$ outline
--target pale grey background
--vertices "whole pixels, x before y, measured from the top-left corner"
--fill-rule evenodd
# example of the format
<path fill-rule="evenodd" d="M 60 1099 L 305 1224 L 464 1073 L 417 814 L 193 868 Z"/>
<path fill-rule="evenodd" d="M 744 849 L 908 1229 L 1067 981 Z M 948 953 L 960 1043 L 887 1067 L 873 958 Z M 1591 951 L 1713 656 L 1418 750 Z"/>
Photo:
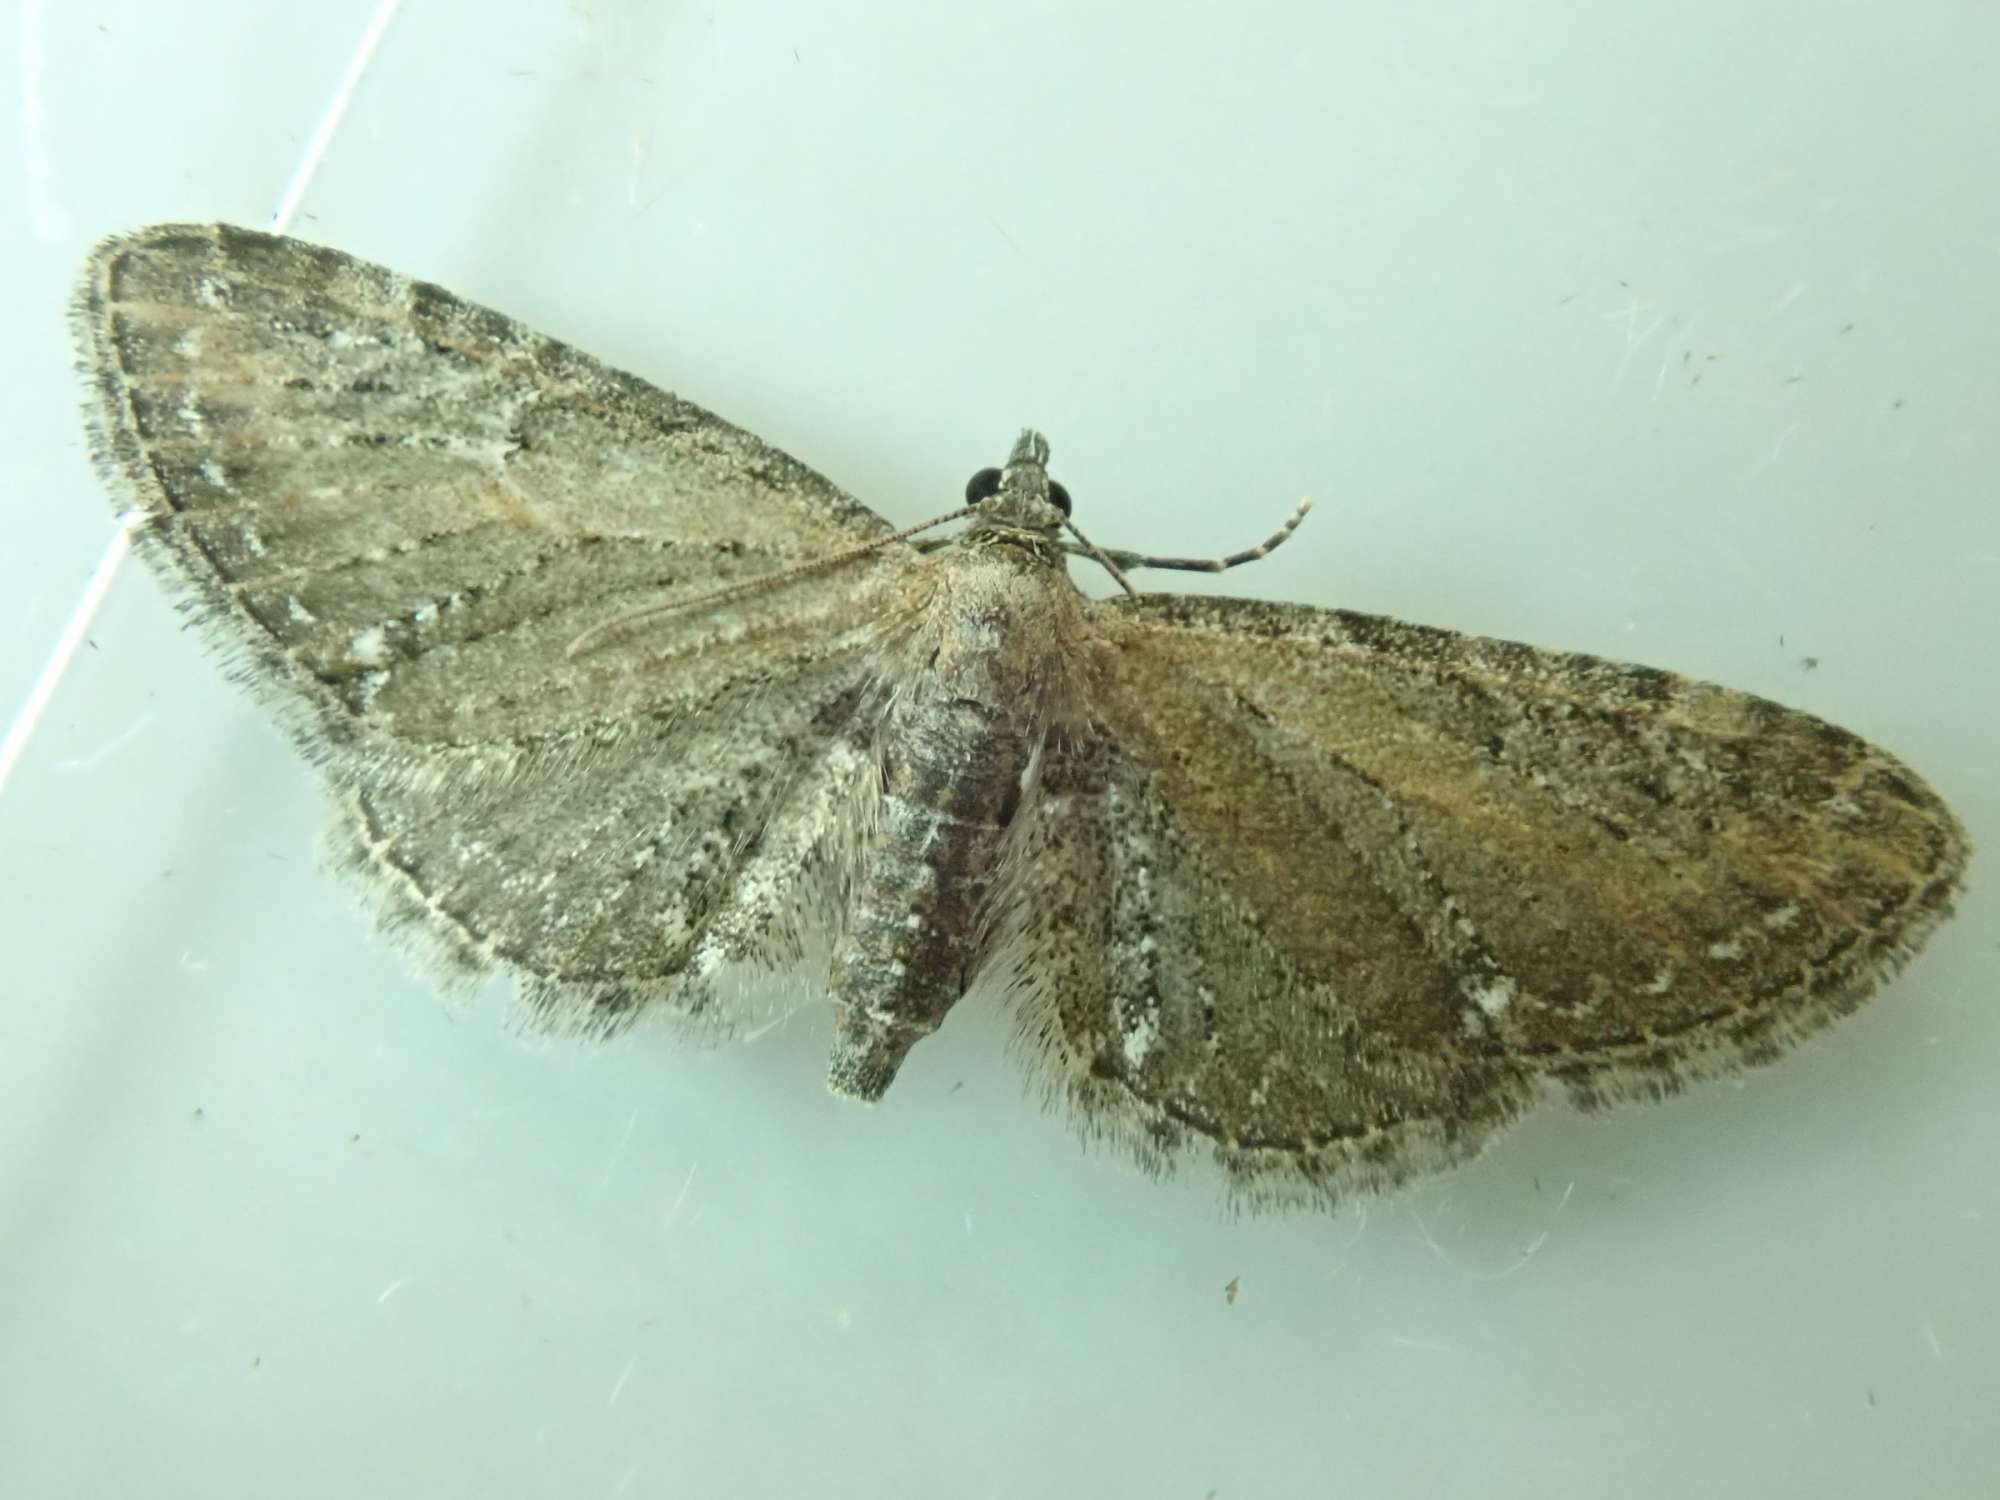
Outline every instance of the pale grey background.
<path fill-rule="evenodd" d="M 520 1039 L 498 1001 L 445 1010 L 315 866 L 318 790 L 283 742 L 195 649 L 140 571 L 123 579 L 0 813 L 0 1491 L 11 1496 L 770 1496 L 1984 1496 L 2000 1463 L 2000 1190 L 1994 786 L 2000 263 L 1994 8 L 1955 3 L 1290 5 L 410 3 L 336 140 L 299 231 L 449 285 L 707 403 L 907 522 L 947 506 L 1025 421 L 1045 426 L 1083 522 L 1108 543 L 1203 552 L 1249 543 L 1308 492 L 1321 507 L 1290 547 L 1228 585 L 1658 663 L 1783 698 L 1884 741 L 1935 780 L 1986 847 L 1960 917 L 1877 1006 L 1772 1072 L 1608 1121 L 1545 1112 L 1458 1175 L 1336 1217 L 1224 1222 L 1211 1179 L 1152 1185 L 1025 1104 L 998 1015 L 958 1013 L 872 1113 L 823 1095 L 824 1017 L 709 1055 L 647 1033 L 602 1050 Z M 15 4 L 10 22 L 0 703 L 17 703 L 111 530 L 81 446 L 59 307 L 97 234 L 163 217 L 267 217 L 368 13 L 366 4 Z"/>

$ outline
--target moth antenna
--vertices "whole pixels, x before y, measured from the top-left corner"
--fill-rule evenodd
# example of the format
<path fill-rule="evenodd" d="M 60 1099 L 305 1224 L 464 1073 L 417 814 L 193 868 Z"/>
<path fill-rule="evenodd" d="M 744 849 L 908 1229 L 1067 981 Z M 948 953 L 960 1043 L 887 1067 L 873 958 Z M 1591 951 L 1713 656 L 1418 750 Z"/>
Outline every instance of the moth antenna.
<path fill-rule="evenodd" d="M 806 574 L 826 570 L 863 558 L 893 543 L 971 514 L 975 507 L 968 506 L 938 516 L 863 545 L 827 555 L 775 572 L 688 598 L 642 606 L 594 625 L 571 640 L 565 650 L 565 657 L 572 660 L 609 637 L 639 622 L 682 610 L 708 607 L 736 598 L 767 591 Z"/>
<path fill-rule="evenodd" d="M 1112 562 L 1128 570 L 1151 569 L 1191 571 L 1218 573 L 1266 557 L 1292 535 L 1312 507 L 1311 499 L 1303 499 L 1277 531 L 1256 546 L 1220 558 L 1206 559 L 1162 557 L 1120 550 L 1102 551 L 1086 543 L 1086 549 L 1065 548 L 1076 555 L 1089 555 L 1111 570 L 1121 583 L 1126 582 Z"/>

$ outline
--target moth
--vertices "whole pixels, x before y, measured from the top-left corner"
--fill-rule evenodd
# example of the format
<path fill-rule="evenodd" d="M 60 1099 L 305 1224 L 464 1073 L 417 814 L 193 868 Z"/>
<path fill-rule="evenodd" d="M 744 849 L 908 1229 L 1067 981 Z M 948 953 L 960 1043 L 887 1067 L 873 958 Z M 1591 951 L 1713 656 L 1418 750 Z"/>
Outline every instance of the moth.
<path fill-rule="evenodd" d="M 1079 550 L 1112 568 L 1234 565 L 1276 544 L 1208 564 L 1105 551 L 1083 541 L 1036 432 L 969 485 L 964 529 L 943 543 L 912 540 L 822 477 L 702 409 L 443 290 L 329 249 L 226 225 L 160 225 L 108 240 L 93 253 L 73 305 L 96 453 L 145 553 L 331 784 L 340 861 L 364 877 L 385 918 L 465 979 L 511 969 L 532 1014 L 554 1027 L 608 1031 L 649 1010 L 724 1029 L 742 1013 L 746 977 L 810 965 L 834 1010 L 831 1088 L 870 1101 L 976 982 L 1004 992 L 1044 1094 L 1155 1170 L 1208 1151 L 1247 1202 L 1335 1201 L 1464 1159 L 1550 1088 L 1589 1108 L 1762 1062 L 1861 1003 L 1948 913 L 1968 857 L 1964 832 L 1934 791 L 1891 755 L 1809 714 L 1672 673 L 1328 608 L 1153 592 L 1087 598 L 1066 570 Z"/>

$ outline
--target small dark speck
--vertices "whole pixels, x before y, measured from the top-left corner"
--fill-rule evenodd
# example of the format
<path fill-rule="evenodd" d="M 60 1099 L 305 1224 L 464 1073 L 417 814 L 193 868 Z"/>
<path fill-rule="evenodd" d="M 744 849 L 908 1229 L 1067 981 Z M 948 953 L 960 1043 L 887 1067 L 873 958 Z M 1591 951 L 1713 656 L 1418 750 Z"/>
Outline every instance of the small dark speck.
<path fill-rule="evenodd" d="M 205 1108 L 197 1106 L 192 1111 L 189 1117 L 191 1123 L 198 1124 L 202 1123 L 205 1119 Z"/>
<path fill-rule="evenodd" d="M 1225 1285 L 1224 1294 L 1226 1304 L 1233 1305 L 1237 1302 L 1240 1291 L 1240 1277 L 1234 1277 Z"/>
<path fill-rule="evenodd" d="M 962 1079 L 955 1081 L 947 1091 L 948 1095 L 954 1094 L 964 1087 L 964 1083 Z"/>
<path fill-rule="evenodd" d="M 1841 327 L 1839 334 L 1843 336 L 1853 331 L 1857 325 L 1853 322 L 1849 322 Z"/>
<path fill-rule="evenodd" d="M 1820 664 L 1819 658 L 1815 656 L 1804 656 L 1799 659 L 1799 664 L 1803 670 L 1808 671 L 1816 670 Z"/>
<path fill-rule="evenodd" d="M 1877 1395 L 1871 1387 L 1866 1393 L 1867 1404 L 1872 1408 L 1878 1405 Z"/>
<path fill-rule="evenodd" d="M 1897 397 L 1891 403 L 1891 410 L 1901 410 L 1905 405 L 1905 398 Z"/>
<path fill-rule="evenodd" d="M 362 1138 L 359 1132 L 351 1134 L 349 1143 L 352 1144 L 358 1143 Z"/>
<path fill-rule="evenodd" d="M 253 1371 L 257 1369 L 261 1366 L 261 1355 L 253 1357 L 250 1367 Z"/>
<path fill-rule="evenodd" d="M 1568 305 L 1576 300 L 1579 294 L 1573 292 L 1559 300 L 1555 306 L 1560 307 Z"/>
<path fill-rule="evenodd" d="M 1540 1194 L 1542 1190 L 1542 1186 L 1538 1174 L 1533 1179 L 1533 1185 L 1535 1193 Z"/>

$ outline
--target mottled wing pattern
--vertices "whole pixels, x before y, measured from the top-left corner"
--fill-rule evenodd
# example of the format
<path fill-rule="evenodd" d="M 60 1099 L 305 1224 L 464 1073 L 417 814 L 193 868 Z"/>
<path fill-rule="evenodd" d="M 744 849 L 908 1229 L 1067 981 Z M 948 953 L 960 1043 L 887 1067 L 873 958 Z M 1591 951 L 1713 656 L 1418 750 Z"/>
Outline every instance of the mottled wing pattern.
<path fill-rule="evenodd" d="M 1423 1172 L 1470 1152 L 1551 1078 L 1583 1105 L 1668 1092 L 1690 1078 L 1761 1060 L 1859 1003 L 1947 912 L 1967 854 L 1963 833 L 1938 798 L 1909 769 L 1846 731 L 1755 697 L 1659 671 L 1337 611 L 1230 599 L 1150 595 L 1100 605 L 1099 737 L 1052 746 L 1018 872 L 1026 1036 L 1094 1128 L 1125 1138 L 1151 1160 L 1206 1140 L 1251 1199 L 1341 1194 Z"/>
<path fill-rule="evenodd" d="M 543 1007 L 577 1019 L 604 1018 L 660 994 L 698 1008 L 707 998 L 698 981 L 720 964 L 792 942 L 802 877 L 855 799 L 870 627 L 914 556 L 899 543 L 847 568 L 610 634 L 573 658 L 567 649 L 588 627 L 676 597 L 704 593 L 886 536 L 886 523 L 803 467 L 704 411 L 436 287 L 320 247 L 226 226 L 169 224 L 105 242 L 93 256 L 74 307 L 100 461 L 140 519 L 140 545 L 180 585 L 213 638 L 279 704 L 307 752 L 324 761 L 345 810 L 348 857 L 376 875 L 391 916 L 411 919 L 472 970 L 512 963 Z"/>
<path fill-rule="evenodd" d="M 1357 870 L 1326 859 L 1333 843 L 1299 806 L 1258 808 L 1261 828 L 1240 846 L 1218 841 L 1173 801 L 1183 784 L 1130 748 L 1109 741 L 1052 743 L 1019 842 L 1009 909 L 1022 1039 L 1035 1072 L 1089 1133 L 1131 1150 L 1150 1171 L 1166 1172 L 1185 1151 L 1207 1144 L 1240 1194 L 1254 1205 L 1375 1190 L 1467 1156 L 1529 1101 L 1528 1079 L 1495 1048 L 1468 1049 L 1453 1031 L 1448 978 L 1398 945 L 1393 906 Z M 1308 884 L 1352 914 L 1337 931 L 1308 932 L 1269 907 L 1271 892 L 1299 893 Z M 1399 1035 L 1371 1032 L 1365 1005 L 1395 995 L 1407 1010 Z M 1245 802 L 1270 786 L 1259 778 L 1242 788 Z"/>

